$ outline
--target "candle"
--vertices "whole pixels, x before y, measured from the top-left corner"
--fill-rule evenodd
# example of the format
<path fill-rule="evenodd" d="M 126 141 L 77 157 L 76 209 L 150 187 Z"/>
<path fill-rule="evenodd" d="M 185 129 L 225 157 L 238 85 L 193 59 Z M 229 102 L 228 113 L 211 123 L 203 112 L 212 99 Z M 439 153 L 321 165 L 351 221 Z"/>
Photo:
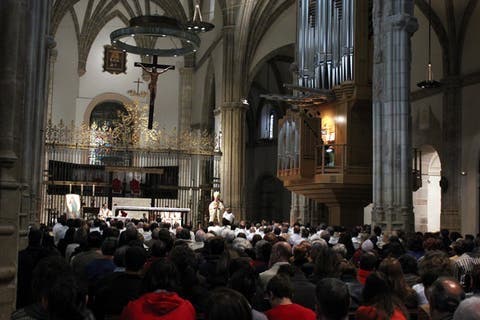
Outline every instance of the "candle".
<path fill-rule="evenodd" d="M 95 196 L 95 185 L 93 185 L 92 190 L 92 196 Z"/>
<path fill-rule="evenodd" d="M 69 192 L 71 195 L 72 191 L 72 184 L 69 184 Z"/>
<path fill-rule="evenodd" d="M 83 184 L 81 184 L 81 194 L 83 197 Z"/>

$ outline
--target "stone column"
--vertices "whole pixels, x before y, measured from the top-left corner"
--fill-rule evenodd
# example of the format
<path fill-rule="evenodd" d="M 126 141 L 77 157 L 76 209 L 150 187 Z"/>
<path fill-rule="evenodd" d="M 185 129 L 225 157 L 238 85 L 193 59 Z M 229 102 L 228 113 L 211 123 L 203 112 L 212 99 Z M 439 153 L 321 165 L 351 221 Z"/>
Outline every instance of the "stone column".
<path fill-rule="evenodd" d="M 246 195 L 245 186 L 245 139 L 246 135 L 245 120 L 247 107 L 240 102 L 235 103 L 224 103 L 221 108 L 222 112 L 222 151 L 221 174 L 221 196 L 226 205 L 230 206 L 238 219 L 245 219 L 245 199 Z"/>
<path fill-rule="evenodd" d="M 243 48 L 240 43 L 245 29 L 238 30 L 237 22 L 237 18 L 246 3 L 239 5 L 232 0 L 226 1 L 226 8 L 224 12 L 223 43 L 222 90 L 222 95 L 220 108 L 221 112 L 222 145 L 221 172 L 220 180 L 221 190 L 221 196 L 226 204 L 230 206 L 238 219 L 244 219 L 246 214 L 245 205 L 246 192 L 245 187 L 245 162 L 246 112 L 248 105 L 241 102 L 242 79 L 241 75 L 242 69 L 241 53 Z"/>
<path fill-rule="evenodd" d="M 373 13 L 374 33 L 373 105 L 373 208 L 372 215 L 373 224 L 378 225 L 383 229 L 389 231 L 396 229 L 402 229 L 406 231 L 414 231 L 414 221 L 412 201 L 411 165 L 412 158 L 411 137 L 410 86 L 411 37 L 418 27 L 417 21 L 413 14 L 414 0 L 375 0 Z"/>
<path fill-rule="evenodd" d="M 295 192 L 291 192 L 291 203 L 290 214 L 290 218 L 289 220 L 292 225 L 301 218 L 303 223 L 304 221 L 303 217 L 304 218 L 302 210 L 303 208 L 302 206 L 300 197 L 303 197 Z"/>
<path fill-rule="evenodd" d="M 441 175 L 444 182 L 442 190 L 441 209 L 441 217 L 440 227 L 448 229 L 451 231 L 461 231 L 461 219 L 459 199 L 461 199 L 460 188 L 461 156 L 461 132 L 462 88 L 458 85 L 459 81 L 455 76 L 447 80 L 448 82 L 444 84 L 447 88 L 444 90 L 443 105 L 442 141 L 443 143 L 441 151 L 442 166 Z"/>
<path fill-rule="evenodd" d="M 180 134 L 185 131 L 189 131 L 191 128 L 192 99 L 193 81 L 193 67 L 184 67 L 179 69 L 180 77 L 180 99 L 179 103 L 180 107 L 179 114 L 178 133 Z"/>
<path fill-rule="evenodd" d="M 6 99 L 0 99 L 0 125 L 2 132 L 0 140 L 0 239 L 2 254 L 0 261 L 0 319 L 8 319 L 15 307 L 17 259 L 19 247 L 19 234 L 26 235 L 26 228 L 29 222 L 35 218 L 36 201 L 38 198 L 42 153 L 38 151 L 41 145 L 44 114 L 43 109 L 46 102 L 46 92 L 47 40 L 50 6 L 51 1 L 47 0 L 30 1 L 26 0 L 5 0 L 0 2 L 0 26 L 4 32 L 0 50 L 0 75 L 0 91 Z"/>

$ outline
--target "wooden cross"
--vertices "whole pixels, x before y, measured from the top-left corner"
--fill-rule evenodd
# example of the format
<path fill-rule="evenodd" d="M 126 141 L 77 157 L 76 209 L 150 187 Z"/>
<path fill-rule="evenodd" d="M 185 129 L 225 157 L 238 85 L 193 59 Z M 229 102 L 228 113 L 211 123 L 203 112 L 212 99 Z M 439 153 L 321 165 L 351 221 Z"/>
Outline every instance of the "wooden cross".
<path fill-rule="evenodd" d="M 152 129 L 153 125 L 153 121 L 154 105 L 156 94 L 157 80 L 159 75 L 169 70 L 174 70 L 176 66 L 170 65 L 166 65 L 158 64 L 158 56 L 153 56 L 153 60 L 152 63 L 147 63 L 135 62 L 134 67 L 140 67 L 146 72 L 150 75 L 150 82 L 148 87 L 150 92 L 149 114 L 148 123 L 148 129 Z"/>
<path fill-rule="evenodd" d="M 132 82 L 137 84 L 137 88 L 136 92 L 138 96 L 139 93 L 139 87 L 142 82 L 143 84 L 143 81 L 140 81 L 140 78 L 138 78 L 137 81 Z"/>

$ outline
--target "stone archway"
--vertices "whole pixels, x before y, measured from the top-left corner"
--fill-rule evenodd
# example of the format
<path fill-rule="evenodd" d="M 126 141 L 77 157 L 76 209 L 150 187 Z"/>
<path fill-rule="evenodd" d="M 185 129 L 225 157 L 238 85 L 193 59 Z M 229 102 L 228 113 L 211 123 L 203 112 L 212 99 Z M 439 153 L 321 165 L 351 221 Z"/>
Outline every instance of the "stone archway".
<path fill-rule="evenodd" d="M 434 232 L 440 230 L 441 202 L 441 190 L 440 186 L 441 172 L 441 164 L 438 152 L 433 147 L 425 145 L 421 147 L 421 163 L 422 167 L 421 186 L 417 191 L 413 192 L 413 202 L 415 218 L 415 231 L 426 232 Z"/>
<path fill-rule="evenodd" d="M 122 95 L 117 93 L 104 93 L 99 95 L 98 95 L 94 98 L 91 101 L 84 112 L 83 123 L 88 124 L 90 123 L 90 120 L 91 114 L 95 107 L 101 103 L 106 102 L 119 102 L 125 105 L 129 104 L 133 104 L 133 101 L 125 96 Z"/>

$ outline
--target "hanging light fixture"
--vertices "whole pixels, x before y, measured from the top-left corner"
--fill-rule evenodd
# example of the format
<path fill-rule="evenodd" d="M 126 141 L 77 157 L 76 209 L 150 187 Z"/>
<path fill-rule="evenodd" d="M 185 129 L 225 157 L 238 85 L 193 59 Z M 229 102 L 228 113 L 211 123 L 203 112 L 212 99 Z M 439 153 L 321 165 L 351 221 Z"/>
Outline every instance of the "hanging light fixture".
<path fill-rule="evenodd" d="M 213 29 L 214 25 L 211 23 L 204 21 L 201 13 L 200 6 L 200 0 L 195 0 L 195 3 L 193 19 L 187 22 L 186 25 L 187 30 L 189 30 L 195 32 L 207 32 Z"/>
<path fill-rule="evenodd" d="M 115 30 L 110 35 L 111 42 L 114 47 L 130 53 L 147 56 L 172 57 L 182 56 L 196 51 L 200 44 L 200 39 L 196 33 L 189 30 L 180 22 L 176 19 L 171 17 L 156 15 L 147 15 L 132 18 L 129 22 L 129 26 Z M 150 46 L 145 45 L 150 43 Z"/>
<path fill-rule="evenodd" d="M 437 88 L 441 86 L 440 82 L 433 79 L 433 74 L 431 60 L 431 21 L 432 11 L 431 0 L 429 0 L 429 19 L 428 40 L 428 54 L 427 75 L 427 79 L 417 83 L 417 86 L 423 89 Z"/>

